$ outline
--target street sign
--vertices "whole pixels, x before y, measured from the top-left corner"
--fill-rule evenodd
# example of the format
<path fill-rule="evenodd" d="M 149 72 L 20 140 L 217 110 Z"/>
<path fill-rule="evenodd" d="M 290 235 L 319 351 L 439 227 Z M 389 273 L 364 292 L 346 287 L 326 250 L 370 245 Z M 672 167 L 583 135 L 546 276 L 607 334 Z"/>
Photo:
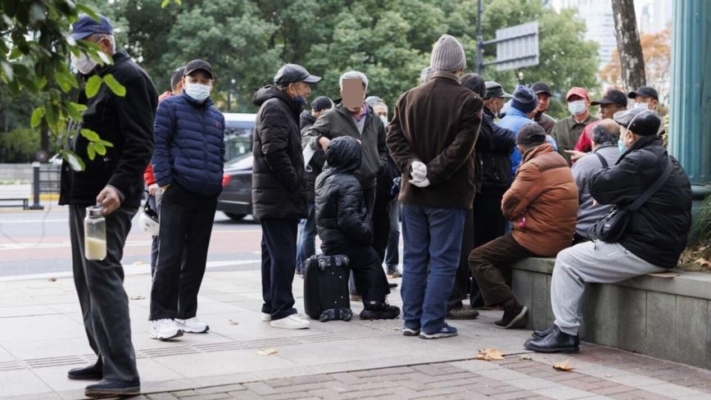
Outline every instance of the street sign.
<path fill-rule="evenodd" d="M 495 62 L 487 63 L 483 65 L 496 65 L 498 71 L 502 71 L 539 65 L 539 31 L 537 21 L 524 24 L 500 29 L 496 31 L 496 39 L 482 43 L 485 45 L 497 44 L 497 58 Z"/>

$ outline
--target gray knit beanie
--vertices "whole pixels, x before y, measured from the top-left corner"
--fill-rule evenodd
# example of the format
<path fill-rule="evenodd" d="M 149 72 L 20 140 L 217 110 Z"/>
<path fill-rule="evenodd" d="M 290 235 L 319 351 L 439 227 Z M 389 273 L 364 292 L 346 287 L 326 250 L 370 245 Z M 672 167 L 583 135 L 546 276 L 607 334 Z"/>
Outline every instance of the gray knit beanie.
<path fill-rule="evenodd" d="M 448 72 L 455 72 L 464 69 L 466 66 L 466 59 L 463 47 L 459 41 L 452 36 L 446 34 L 441 36 L 435 44 L 431 56 L 430 66 L 433 72 L 437 72 L 441 71 Z"/>
<path fill-rule="evenodd" d="M 513 93 L 513 97 L 511 101 L 511 107 L 517 109 L 523 113 L 527 114 L 533 111 L 537 106 L 537 97 L 533 90 L 528 87 L 521 85 L 519 85 Z"/>

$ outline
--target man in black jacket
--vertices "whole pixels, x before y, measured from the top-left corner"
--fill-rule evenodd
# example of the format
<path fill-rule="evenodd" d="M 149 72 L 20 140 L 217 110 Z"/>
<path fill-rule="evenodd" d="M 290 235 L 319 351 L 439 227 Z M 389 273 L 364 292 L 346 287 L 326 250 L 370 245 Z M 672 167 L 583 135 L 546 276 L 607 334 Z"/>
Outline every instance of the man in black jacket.
<path fill-rule="evenodd" d="M 85 390 L 86 397 L 103 397 L 139 395 L 140 383 L 131 335 L 128 300 L 123 284 L 124 274 L 121 263 L 125 241 L 131 227 L 131 220 L 140 205 L 143 188 L 143 173 L 150 159 L 153 145 L 152 130 L 158 94 L 150 78 L 124 51 L 116 52 L 112 26 L 104 16 L 98 22 L 87 16 L 83 16 L 72 25 L 71 36 L 76 40 L 83 40 L 97 44 L 102 52 L 113 59 L 113 63 L 100 66 L 85 54 L 72 57 L 72 63 L 85 79 L 94 76 L 105 77 L 111 74 L 126 90 L 125 97 L 118 96 L 106 85 L 102 85 L 98 93 L 90 99 L 82 89 L 77 102 L 87 107 L 82 116 L 81 128 L 93 131 L 104 140 L 114 144 L 103 154 L 94 154 L 85 135 L 76 134 L 73 141 L 74 151 L 86 166 L 82 171 L 76 170 L 66 161 L 62 167 L 60 205 L 69 205 L 69 213 L 74 279 L 90 346 L 98 357 L 96 364 L 88 367 L 69 370 L 68 378 L 79 380 L 102 380 L 98 384 L 90 385 Z M 86 260 L 84 222 L 86 207 L 100 205 L 106 221 L 106 258 L 100 261 Z"/>
<path fill-rule="evenodd" d="M 270 321 L 272 327 L 287 329 L 307 329 L 310 322 L 298 316 L 292 291 L 292 286 L 295 270 L 297 229 L 299 220 L 307 217 L 307 201 L 304 177 L 304 159 L 302 153 L 299 118 L 311 90 L 309 85 L 320 81 L 320 77 L 310 75 L 306 69 L 297 64 L 285 64 L 277 73 L 274 79 L 274 86 L 267 86 L 257 91 L 253 98 L 254 104 L 260 107 L 256 120 L 253 151 L 253 216 L 262 222 L 262 284 L 264 304 L 262 308 L 262 321 Z"/>
<path fill-rule="evenodd" d="M 619 146 L 622 156 L 614 167 L 602 170 L 593 175 L 589 183 L 589 192 L 597 203 L 626 209 L 661 177 L 663 183 L 640 208 L 631 213 L 627 227 L 619 240 L 613 243 L 608 243 L 601 240 L 583 243 L 564 250 L 558 254 L 552 277 L 551 300 L 555 321 L 554 326 L 544 331 L 534 331 L 534 338 L 524 343 L 527 349 L 545 353 L 578 351 L 579 309 L 586 283 L 614 283 L 640 275 L 665 271 L 675 267 L 682 252 L 686 246 L 686 239 L 691 223 L 691 190 L 690 183 L 683 168 L 668 154 L 657 134 L 662 120 L 651 110 L 637 108 L 617 112 L 613 118 L 621 127 Z M 665 176 L 666 168 L 670 168 L 669 176 Z"/>
<path fill-rule="evenodd" d="M 360 319 L 396 319 L 400 312 L 399 308 L 387 304 L 385 300 L 389 290 L 386 276 L 381 265 L 382 261 L 372 247 L 373 232 L 365 206 L 363 194 L 360 184 L 353 174 L 361 165 L 361 148 L 357 140 L 348 136 L 336 138 L 329 143 L 326 153 L 327 166 L 316 180 L 316 216 L 319 235 L 322 241 L 322 250 L 325 255 L 347 255 L 350 261 L 348 267 L 352 270 L 356 287 L 362 296 L 364 309 L 360 315 Z"/>

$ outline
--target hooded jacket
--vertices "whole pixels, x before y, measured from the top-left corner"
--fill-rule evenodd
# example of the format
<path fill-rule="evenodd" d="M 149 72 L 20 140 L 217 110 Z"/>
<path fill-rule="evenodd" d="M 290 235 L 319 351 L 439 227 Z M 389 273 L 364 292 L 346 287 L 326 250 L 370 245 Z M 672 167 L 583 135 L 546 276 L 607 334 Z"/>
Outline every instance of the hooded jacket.
<path fill-rule="evenodd" d="M 480 130 L 480 134 L 475 147 L 476 154 L 479 166 L 477 169 L 477 192 L 481 193 L 502 195 L 510 186 L 512 181 L 511 164 L 511 156 L 515 147 L 516 135 L 510 130 L 499 126 L 494 123 L 494 114 L 486 107 L 484 107 L 484 114 Z"/>
<path fill-rule="evenodd" d="M 272 86 L 267 86 L 254 93 L 253 103 L 260 107 L 256 119 L 253 150 L 253 174 L 252 181 L 253 215 L 256 218 L 302 219 L 307 217 L 307 203 L 304 176 L 304 164 L 301 145 L 301 138 L 298 122 L 303 106 L 284 92 Z"/>
<path fill-rule="evenodd" d="M 513 237 L 517 243 L 538 256 L 551 257 L 572 244 L 579 206 L 578 189 L 570 169 L 563 157 L 556 153 L 552 145 L 546 143 L 528 150 L 523 155 L 523 160 L 511 187 L 504 195 L 502 203 L 502 213 L 508 220 L 513 222 Z"/>
<path fill-rule="evenodd" d="M 328 147 L 326 154 L 327 166 L 316 180 L 316 221 L 318 233 L 325 247 L 332 245 L 347 245 L 355 243 L 364 246 L 370 246 L 373 239 L 373 232 L 370 224 L 361 186 L 354 174 L 361 165 L 362 150 L 359 144 L 354 138 L 346 137 L 341 137 L 333 140 Z"/>
<path fill-rule="evenodd" d="M 105 141 L 112 143 L 112 147 L 107 147 L 105 155 L 96 154 L 93 160 L 88 157 L 88 141 L 84 136 L 77 134 L 73 141 L 73 150 L 86 166 L 83 171 L 74 171 L 66 161 L 62 164 L 60 197 L 59 204 L 94 205 L 98 194 L 107 185 L 116 188 L 120 193 L 124 204 L 138 208 L 144 188 L 142 176 L 150 160 L 153 149 L 153 125 L 158 95 L 153 83 L 145 71 L 129 58 L 127 53 L 120 51 L 113 55 L 113 64 L 95 69 L 87 78 L 94 75 L 103 76 L 110 74 L 126 89 L 126 97 L 116 96 L 107 85 L 101 85 L 98 94 L 88 99 L 82 87 L 77 102 L 87 107 L 82 116 L 82 128 L 94 131 Z"/>
<path fill-rule="evenodd" d="M 692 202 L 690 182 L 684 170 L 672 156 L 672 172 L 662 187 L 636 211 L 632 213 L 626 230 L 619 243 L 627 250 L 645 261 L 662 268 L 675 268 L 687 242 L 687 237 L 691 224 L 691 206 Z M 654 183 L 666 167 L 669 156 L 660 139 L 656 136 L 647 136 L 639 139 L 622 155 L 615 166 L 607 170 L 603 170 L 592 176 L 589 185 L 591 196 L 602 205 L 612 204 L 623 208 L 629 205 Z"/>

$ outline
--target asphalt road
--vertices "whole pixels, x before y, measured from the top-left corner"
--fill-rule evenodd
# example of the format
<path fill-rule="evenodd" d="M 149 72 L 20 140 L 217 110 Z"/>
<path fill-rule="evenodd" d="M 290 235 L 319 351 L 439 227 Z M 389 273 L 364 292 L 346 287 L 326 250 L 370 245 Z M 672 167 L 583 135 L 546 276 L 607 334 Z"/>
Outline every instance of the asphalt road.
<path fill-rule="evenodd" d="M 67 275 L 71 273 L 71 251 L 67 208 L 43 202 L 45 206 L 45 211 L 16 211 L 0 210 L 0 279 L 30 277 L 50 276 L 54 274 Z M 208 269 L 227 270 L 259 269 L 261 230 L 260 225 L 249 219 L 238 222 L 230 221 L 222 212 L 216 212 L 208 259 Z M 123 265 L 133 271 L 150 271 L 150 255 L 151 237 L 134 224 L 126 243 L 124 254 Z"/>

